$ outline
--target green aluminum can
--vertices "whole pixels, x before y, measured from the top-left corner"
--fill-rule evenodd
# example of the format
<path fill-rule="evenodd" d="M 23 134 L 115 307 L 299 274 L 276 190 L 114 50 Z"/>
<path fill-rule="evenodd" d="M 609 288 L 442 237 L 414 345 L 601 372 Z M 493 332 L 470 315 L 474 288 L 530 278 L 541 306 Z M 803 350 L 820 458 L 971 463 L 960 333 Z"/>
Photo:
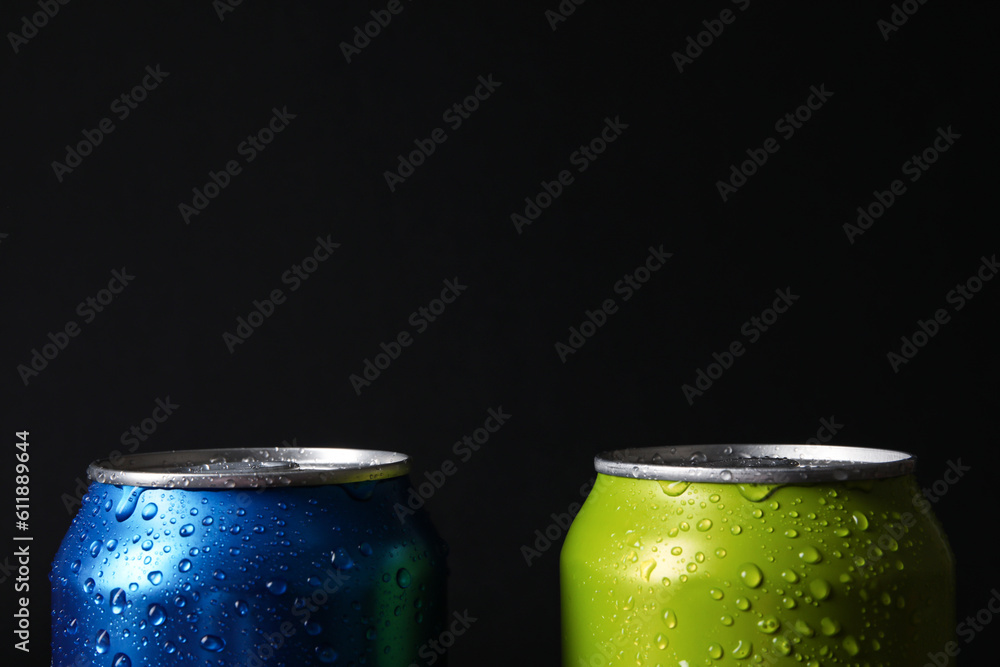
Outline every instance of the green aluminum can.
<path fill-rule="evenodd" d="M 942 530 L 921 496 L 913 474 L 915 459 L 907 453 L 887 450 L 816 445 L 720 445 L 618 450 L 596 456 L 597 481 L 569 530 L 561 555 L 563 667 L 671 667 L 776 665 L 786 667 L 918 667 L 955 637 L 955 583 L 953 558 Z"/>

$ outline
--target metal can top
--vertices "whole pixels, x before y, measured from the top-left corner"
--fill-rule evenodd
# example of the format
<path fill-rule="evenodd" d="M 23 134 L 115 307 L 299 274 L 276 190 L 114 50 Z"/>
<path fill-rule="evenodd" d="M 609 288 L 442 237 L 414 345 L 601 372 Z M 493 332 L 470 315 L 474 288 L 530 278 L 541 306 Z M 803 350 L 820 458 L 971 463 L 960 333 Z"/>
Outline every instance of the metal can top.
<path fill-rule="evenodd" d="M 913 473 L 916 458 L 908 453 L 891 450 L 841 446 L 793 444 L 733 444 L 729 445 L 690 445 L 671 447 L 635 448 L 603 452 L 595 457 L 595 471 L 608 475 L 638 479 L 722 483 L 753 483 L 776 484 L 863 480 L 902 476 Z"/>
<path fill-rule="evenodd" d="M 270 448 L 242 448 L 183 450 L 145 453 L 126 456 L 114 461 L 106 460 L 94 461 L 88 468 L 88 477 L 95 482 L 115 485 L 160 488 L 205 489 L 258 488 L 339 484 L 385 479 L 404 475 L 409 472 L 409 458 L 404 454 L 389 451 L 317 447 L 274 447 Z"/>

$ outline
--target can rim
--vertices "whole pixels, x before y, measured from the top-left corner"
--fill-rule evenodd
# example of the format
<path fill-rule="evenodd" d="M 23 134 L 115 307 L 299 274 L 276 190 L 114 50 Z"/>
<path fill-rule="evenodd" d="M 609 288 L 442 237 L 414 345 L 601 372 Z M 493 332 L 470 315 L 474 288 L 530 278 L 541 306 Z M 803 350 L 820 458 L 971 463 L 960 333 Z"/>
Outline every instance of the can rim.
<path fill-rule="evenodd" d="M 767 484 L 833 482 L 879 479 L 912 474 L 915 469 L 916 457 L 906 452 L 862 447 L 800 444 L 719 444 L 619 449 L 599 453 L 594 460 L 595 470 L 599 473 L 620 477 L 650 480 L 725 483 L 760 483 Z M 749 460 L 761 463 L 755 466 L 748 465 Z"/>
<path fill-rule="evenodd" d="M 158 488 L 203 489 L 261 488 L 339 484 L 387 479 L 408 474 L 410 468 L 409 457 L 399 452 L 336 447 L 271 447 L 267 448 L 225 448 L 163 451 L 128 455 L 115 460 L 105 459 L 92 462 L 88 467 L 87 476 L 95 482 L 115 485 Z"/>

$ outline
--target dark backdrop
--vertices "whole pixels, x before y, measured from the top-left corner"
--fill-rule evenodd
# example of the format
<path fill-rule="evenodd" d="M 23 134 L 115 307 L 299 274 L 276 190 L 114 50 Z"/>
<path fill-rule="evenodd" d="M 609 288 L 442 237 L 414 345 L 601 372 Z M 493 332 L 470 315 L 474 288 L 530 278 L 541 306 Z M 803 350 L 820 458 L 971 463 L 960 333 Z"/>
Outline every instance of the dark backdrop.
<path fill-rule="evenodd" d="M 4 490 L 12 504 L 15 430 L 31 431 L 31 657 L 48 662 L 48 568 L 89 462 L 113 452 L 232 446 L 348 443 L 411 453 L 417 482 L 452 459 L 458 469 L 425 504 L 451 548 L 451 605 L 480 619 L 451 651 L 452 665 L 486 664 L 508 649 L 527 665 L 558 663 L 558 544 L 527 563 L 522 547 L 581 497 L 596 452 L 609 448 L 674 443 L 831 441 L 915 451 L 921 485 L 930 486 L 956 461 L 970 468 L 935 504 L 958 556 L 959 618 L 982 610 L 999 579 L 986 541 L 992 532 L 997 362 L 995 316 L 1000 281 L 968 284 L 970 299 L 952 291 L 996 262 L 991 90 L 997 13 L 992 3 L 805 3 L 572 4 L 545 3 L 401 2 L 387 26 L 346 56 L 343 47 L 387 3 L 100 3 L 49 4 L 15 0 L 2 6 L 3 195 L 0 223 Z M 512 416 L 472 457 L 462 461 L 452 446 L 499 408 Z M 413 340 L 369 385 L 352 386 L 351 378 L 404 330 Z M 277 288 L 285 299 L 244 341 L 224 338 Z M 318 237 L 340 246 L 300 285 L 282 275 L 314 251 Z M 439 297 L 447 279 L 467 287 L 425 329 L 410 315 Z M 158 399 L 179 406 L 143 440 L 121 442 L 122 435 L 152 415 Z M 630 297 L 621 280 L 647 261 L 651 249 L 672 255 Z M 961 653 L 970 665 L 993 661 L 995 628 L 987 628 Z M 438 129 L 445 139 L 410 172 L 401 161 Z M 260 151 L 239 147 L 274 118 L 281 131 Z M 570 335 L 610 298 L 615 310 L 584 338 Z M 5 560 L 2 617 L 10 625 L 13 574 Z M 942 151 L 924 171 L 910 163 L 937 139 Z M 738 340 L 746 351 L 725 368 L 709 364 Z M 778 289 L 793 303 L 775 322 L 769 316 Z M 478 90 L 460 127 L 448 110 Z M 129 284 L 102 293 L 117 270 Z M 582 153 L 603 132 L 615 141 Z M 146 81 L 131 105 L 119 99 Z M 2 534 L 17 533 L 9 509 Z M 859 205 L 874 215 L 858 227 Z M 781 120 L 798 109 L 799 127 Z M 221 177 L 230 160 L 240 173 Z"/>

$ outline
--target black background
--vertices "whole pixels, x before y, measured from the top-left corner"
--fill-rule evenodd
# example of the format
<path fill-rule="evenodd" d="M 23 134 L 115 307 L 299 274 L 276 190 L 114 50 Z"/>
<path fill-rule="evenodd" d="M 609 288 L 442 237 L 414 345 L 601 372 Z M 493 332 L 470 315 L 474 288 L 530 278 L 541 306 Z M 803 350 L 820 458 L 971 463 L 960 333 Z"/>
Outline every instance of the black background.
<path fill-rule="evenodd" d="M 995 525 L 996 308 L 1000 285 L 990 282 L 959 311 L 945 297 L 996 253 L 991 89 L 995 84 L 996 5 L 929 1 L 885 40 L 876 22 L 894 12 L 891 3 L 714 3 L 624 4 L 589 0 L 553 30 L 545 13 L 558 3 L 410 3 L 348 63 L 339 45 L 386 4 L 245 2 L 220 16 L 211 3 L 68 3 L 15 53 L 8 36 L 1 47 L 4 139 L 0 239 L 4 495 L 12 506 L 15 430 L 31 433 L 31 661 L 17 653 L 18 664 L 48 664 L 48 567 L 72 515 L 66 507 L 90 461 L 123 449 L 121 434 L 150 416 L 159 397 L 181 406 L 137 450 L 346 443 L 410 453 L 416 482 L 451 458 L 459 467 L 426 506 L 451 548 L 451 606 L 479 619 L 450 651 L 452 665 L 559 663 L 558 544 L 527 565 L 520 549 L 580 497 L 597 451 L 624 446 L 720 442 L 800 442 L 816 436 L 823 418 L 840 424 L 834 443 L 897 448 L 917 453 L 922 486 L 942 478 L 950 459 L 972 467 L 933 507 L 949 533 L 958 563 L 959 619 L 981 610 L 1000 581 L 988 541 Z M 358 396 L 349 380 L 425 306 L 454 278 L 469 288 Z M 691 405 L 681 390 L 722 351 L 786 288 L 800 299 Z M 715 184 L 770 136 L 781 148 L 724 203 Z M 244 168 L 188 225 L 177 208 L 232 158 Z M 382 175 L 440 126 L 449 137 L 393 193 Z M 564 168 L 573 171 L 574 182 L 520 234 L 510 219 Z M 277 287 L 288 299 L 231 354 L 222 337 Z M 852 244 L 842 227 L 897 178 L 907 191 Z M 460 462 L 451 447 L 499 406 L 513 416 L 470 461 Z M 608 297 L 620 307 L 564 364 L 554 347 Z M 940 307 L 952 318 L 898 373 L 886 359 Z M 671 57 L 726 7 L 737 17 L 682 73 Z M 72 319 L 82 331 L 26 385 L 17 369 Z M 612 287 L 660 245 L 674 256 L 627 302 Z M 51 166 L 107 116 L 116 128 L 60 182 Z M 296 118 L 249 164 L 236 147 L 284 106 Z M 915 183 L 900 168 L 949 126 L 961 138 Z M 312 252 L 319 235 L 342 245 L 293 293 L 281 274 Z M 127 118 L 119 121 L 109 106 L 156 65 L 169 74 Z M 75 310 L 123 267 L 136 278 L 89 324 Z M 441 115 L 490 75 L 501 84 L 458 129 L 451 129 Z M 628 126 L 582 174 L 570 162 L 571 153 L 598 136 L 608 117 Z M 774 125 L 822 85 L 833 95 L 787 140 Z M 961 648 L 963 664 L 993 664 L 995 627 Z M 38 5 L 21 0 L 3 5 L 0 30 L 19 31 Z M 3 569 L 4 650 L 12 654 L 13 573 Z M 2 535 L 15 534 L 11 507 Z"/>

